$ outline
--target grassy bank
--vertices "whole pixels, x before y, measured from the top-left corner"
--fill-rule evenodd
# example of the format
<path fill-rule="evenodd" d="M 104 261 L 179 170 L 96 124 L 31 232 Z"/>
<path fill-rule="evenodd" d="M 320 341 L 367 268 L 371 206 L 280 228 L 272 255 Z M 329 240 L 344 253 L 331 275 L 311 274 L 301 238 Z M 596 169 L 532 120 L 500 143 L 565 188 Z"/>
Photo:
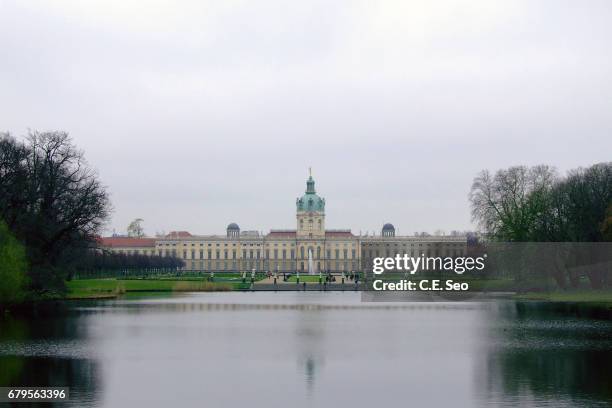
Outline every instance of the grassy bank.
<path fill-rule="evenodd" d="M 172 279 L 168 277 L 145 279 L 90 279 L 74 280 L 67 283 L 68 292 L 66 298 L 71 299 L 94 299 L 113 298 L 125 294 L 143 292 L 204 292 L 237 290 L 249 288 L 250 278 L 245 285 L 240 279 L 233 280 L 234 276 L 215 276 L 216 282 L 208 282 L 206 278 L 186 277 Z M 594 303 L 612 305 L 612 289 L 596 290 L 583 289 L 570 291 L 559 291 L 523 292 L 510 280 L 501 279 L 493 280 L 468 280 L 463 280 L 469 282 L 471 290 L 519 292 L 512 297 L 517 300 L 535 300 L 555 302 Z M 302 275 L 299 282 L 318 283 L 319 276 Z M 295 282 L 297 276 L 291 276 L 288 281 Z"/>
<path fill-rule="evenodd" d="M 585 290 L 563 291 L 539 292 L 529 292 L 515 295 L 514 298 L 518 300 L 536 300 L 556 302 L 596 303 L 612 306 L 612 289 L 605 289 L 601 290 Z"/>
<path fill-rule="evenodd" d="M 202 292 L 223 291 L 228 291 L 239 289 L 240 283 L 214 282 L 209 282 L 202 279 L 198 280 L 186 280 L 182 279 L 176 280 L 165 279 L 161 280 L 155 279 L 85 279 L 83 280 L 74 280 L 67 283 L 68 292 L 66 297 L 69 299 L 94 299 L 113 298 L 126 293 L 135 292 L 189 292 L 198 291 Z"/>

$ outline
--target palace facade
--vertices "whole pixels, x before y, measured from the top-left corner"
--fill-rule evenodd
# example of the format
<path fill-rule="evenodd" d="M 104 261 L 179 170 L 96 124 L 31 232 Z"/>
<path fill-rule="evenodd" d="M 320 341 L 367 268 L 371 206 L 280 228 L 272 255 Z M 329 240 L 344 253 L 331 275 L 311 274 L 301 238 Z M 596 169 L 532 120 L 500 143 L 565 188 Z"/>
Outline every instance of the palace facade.
<path fill-rule="evenodd" d="M 185 270 L 214 272 L 233 271 L 307 272 L 310 266 L 316 272 L 342 272 L 359 271 L 370 268 L 373 258 L 381 256 L 393 256 L 398 253 L 413 256 L 462 256 L 466 251 L 466 236 L 396 236 L 394 226 L 388 223 L 383 226 L 380 236 L 355 235 L 348 229 L 325 229 L 325 200 L 316 193 L 314 180 L 311 175 L 307 180 L 305 193 L 296 200 L 296 229 L 272 230 L 267 234 L 263 235 L 256 231 L 242 231 L 236 223 L 229 223 L 225 235 L 193 235 L 185 231 L 173 232 L 161 238 L 127 238 L 113 237 L 103 238 L 101 246 L 106 250 L 119 253 L 170 256 L 181 258 L 185 263 Z"/>

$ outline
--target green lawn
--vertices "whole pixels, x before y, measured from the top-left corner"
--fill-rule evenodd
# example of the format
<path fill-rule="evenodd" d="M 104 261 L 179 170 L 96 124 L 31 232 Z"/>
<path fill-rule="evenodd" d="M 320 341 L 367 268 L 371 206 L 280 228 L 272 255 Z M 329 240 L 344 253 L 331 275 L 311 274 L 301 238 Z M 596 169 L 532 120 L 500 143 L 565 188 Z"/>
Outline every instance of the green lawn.
<path fill-rule="evenodd" d="M 120 295 L 147 292 L 176 292 L 199 291 L 226 291 L 246 289 L 250 286 L 250 275 L 247 279 L 247 284 L 242 284 L 241 276 L 215 276 L 215 282 L 208 282 L 206 277 L 197 277 L 172 279 L 168 277 L 161 279 L 92 279 L 74 280 L 67 282 L 68 293 L 66 297 L 70 299 L 113 298 Z M 612 289 L 596 290 L 589 290 L 584 289 L 571 291 L 530 292 L 517 294 L 513 297 L 518 300 L 538 300 L 556 302 L 585 302 L 612 305 Z M 501 291 L 512 290 L 512 282 L 508 280 L 484 280 L 479 282 L 475 280 L 470 282 L 471 290 L 496 290 Z M 300 282 L 319 283 L 319 275 L 300 275 Z M 294 275 L 289 278 L 289 282 L 296 282 L 297 277 Z M 341 282 L 338 277 L 336 283 Z"/>
<path fill-rule="evenodd" d="M 192 280 L 178 279 L 180 280 L 160 279 L 85 279 L 83 280 L 74 280 L 67 282 L 68 293 L 66 297 L 70 299 L 93 298 L 112 298 L 125 293 L 134 292 L 170 292 L 193 291 L 227 291 L 237 289 L 242 285 L 224 282 L 208 282 L 204 279 Z"/>
<path fill-rule="evenodd" d="M 597 303 L 612 305 L 612 289 L 605 289 L 601 290 L 585 290 L 563 291 L 539 292 L 530 292 L 516 295 L 515 298 L 521 300 L 539 300 L 555 302 L 574 302 Z"/>
<path fill-rule="evenodd" d="M 319 277 L 317 274 L 316 276 L 310 275 L 300 275 L 300 283 L 306 282 L 309 283 L 318 283 L 319 281 Z M 293 274 L 288 280 L 288 282 L 297 282 L 297 277 Z M 278 278 L 282 280 L 282 277 Z"/>

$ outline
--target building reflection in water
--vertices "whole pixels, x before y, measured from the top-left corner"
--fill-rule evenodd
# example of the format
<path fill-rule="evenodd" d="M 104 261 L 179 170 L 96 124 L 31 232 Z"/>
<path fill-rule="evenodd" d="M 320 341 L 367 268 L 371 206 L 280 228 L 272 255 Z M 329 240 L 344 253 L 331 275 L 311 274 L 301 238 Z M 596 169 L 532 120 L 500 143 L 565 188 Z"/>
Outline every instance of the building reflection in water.
<path fill-rule="evenodd" d="M 76 406 L 126 406 L 121 390 L 139 388 L 142 406 L 169 406 L 155 391 L 164 387 L 183 391 L 182 402 L 191 402 L 199 392 L 194 383 L 206 390 L 209 406 L 263 405 L 269 402 L 265 388 L 273 384 L 278 401 L 291 401 L 291 406 L 393 406 L 408 386 L 415 405 L 462 406 L 608 406 L 612 399 L 612 322 L 604 309 L 505 301 L 486 304 L 464 302 L 375 305 L 359 303 L 326 305 L 295 303 L 294 298 L 275 304 L 272 297 L 252 304 L 234 301 L 240 294 L 216 295 L 212 304 L 207 295 L 152 300 L 107 302 L 73 309 L 64 315 L 0 319 L 0 386 L 69 386 Z M 234 392 L 240 383 L 242 393 Z M 166 396 L 174 401 L 175 394 Z"/>
<path fill-rule="evenodd" d="M 296 320 L 295 335 L 297 362 L 298 366 L 303 373 L 308 396 L 312 396 L 315 390 L 316 382 L 316 377 L 319 371 L 324 364 L 325 358 L 325 340 L 326 312 L 325 308 L 316 310 L 308 310 L 300 311 Z"/>

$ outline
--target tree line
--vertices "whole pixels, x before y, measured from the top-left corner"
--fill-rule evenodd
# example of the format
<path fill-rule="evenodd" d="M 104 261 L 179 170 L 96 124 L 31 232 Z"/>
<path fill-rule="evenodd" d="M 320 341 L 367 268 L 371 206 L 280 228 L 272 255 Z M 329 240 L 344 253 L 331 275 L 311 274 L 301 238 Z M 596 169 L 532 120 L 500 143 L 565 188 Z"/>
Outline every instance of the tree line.
<path fill-rule="evenodd" d="M 44 132 L 31 131 L 24 140 L 18 140 L 8 133 L 0 133 L 0 303 L 18 302 L 28 296 L 36 299 L 63 293 L 65 289 L 65 281 L 84 265 L 113 268 L 134 267 L 141 265 L 164 267 L 169 264 L 176 265 L 178 261 L 154 258 L 146 260 L 135 257 L 99 254 L 98 237 L 112 209 L 106 187 L 101 182 L 95 170 L 87 163 L 82 152 L 75 146 L 67 133 L 58 131 Z"/>
<path fill-rule="evenodd" d="M 41 132 L 31 131 L 23 142 L 6 133 L 0 134 L 0 221 L 6 225 L 9 234 L 24 248 L 27 264 L 25 275 L 27 284 L 25 290 L 37 296 L 44 296 L 51 292 L 61 292 L 64 288 L 64 282 L 79 259 L 78 255 L 95 246 L 95 239 L 111 210 L 108 194 L 95 172 L 84 159 L 83 153 L 73 145 L 66 132 Z"/>
<path fill-rule="evenodd" d="M 609 267 L 612 256 L 612 246 L 600 244 L 612 241 L 612 162 L 598 163 L 590 167 L 571 170 L 564 176 L 559 175 L 555 168 L 543 165 L 531 167 L 519 166 L 499 170 L 494 173 L 484 170 L 475 177 L 469 195 L 473 220 L 478 223 L 488 242 L 526 243 L 565 243 L 554 245 L 513 246 L 523 252 L 512 255 L 515 260 L 526 258 L 528 249 L 536 255 L 546 253 L 556 265 L 538 265 L 538 269 L 548 269 L 560 288 L 579 287 L 581 276 L 587 276 L 593 288 L 612 284 Z M 583 267 L 588 263 L 600 265 L 596 269 Z M 583 245 L 590 242 L 594 245 Z"/>
<path fill-rule="evenodd" d="M 184 261 L 177 257 L 153 255 L 114 253 L 108 251 L 88 251 L 80 260 L 75 272 L 80 276 L 86 276 L 90 275 L 94 276 L 97 272 L 101 271 L 115 273 L 129 271 L 150 271 L 154 270 L 167 271 L 175 271 L 185 265 Z"/>

